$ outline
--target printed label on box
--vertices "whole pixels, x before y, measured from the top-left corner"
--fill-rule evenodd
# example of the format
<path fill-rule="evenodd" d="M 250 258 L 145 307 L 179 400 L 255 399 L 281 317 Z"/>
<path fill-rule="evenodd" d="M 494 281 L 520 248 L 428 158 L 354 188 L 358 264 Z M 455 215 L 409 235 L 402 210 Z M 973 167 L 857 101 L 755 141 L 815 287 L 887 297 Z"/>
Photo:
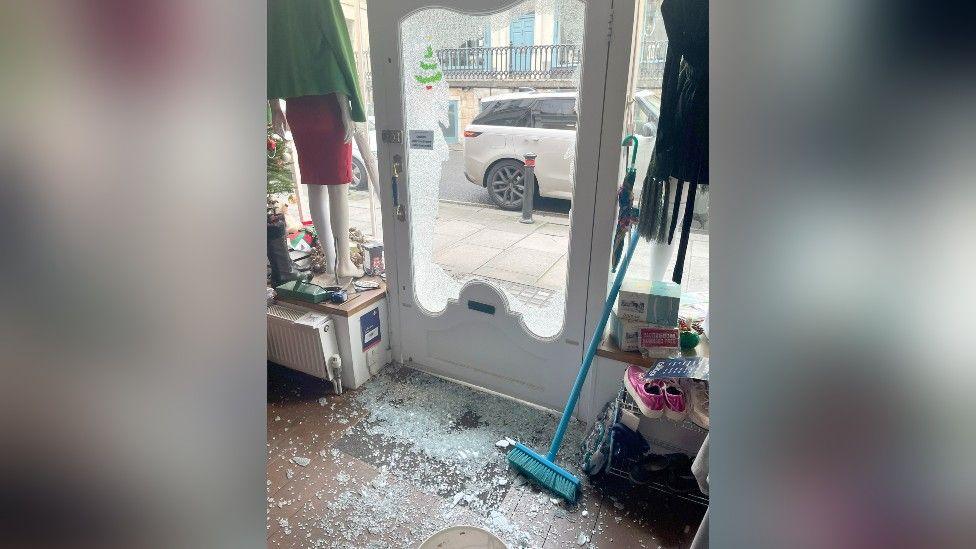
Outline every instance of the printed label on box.
<path fill-rule="evenodd" d="M 381 340 L 381 334 L 379 308 L 377 307 L 370 311 L 363 314 L 360 320 L 362 339 L 362 346 L 363 352 L 378 344 Z"/>
<path fill-rule="evenodd" d="M 649 327 L 642 327 L 640 330 L 640 346 L 644 348 L 667 347 L 679 347 L 679 334 L 678 329 Z"/>

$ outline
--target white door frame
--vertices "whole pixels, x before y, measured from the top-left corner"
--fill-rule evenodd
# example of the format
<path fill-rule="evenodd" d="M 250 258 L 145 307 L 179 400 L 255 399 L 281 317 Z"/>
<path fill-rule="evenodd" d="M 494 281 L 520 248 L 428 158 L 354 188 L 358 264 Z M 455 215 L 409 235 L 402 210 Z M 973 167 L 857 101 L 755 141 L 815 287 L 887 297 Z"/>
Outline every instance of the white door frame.
<path fill-rule="evenodd" d="M 418 10 L 437 6 L 475 15 L 495 12 L 520 4 L 520 0 L 413 0 L 369 4 L 371 51 L 377 131 L 403 130 L 402 143 L 378 142 L 380 189 L 390 306 L 391 341 L 395 360 L 435 374 L 459 380 L 549 408 L 561 409 L 576 373 L 589 335 L 598 321 L 605 295 L 620 162 L 620 141 L 624 117 L 635 0 L 590 0 L 585 2 L 586 23 L 577 138 L 576 189 L 572 210 L 568 289 L 585 290 L 585 294 L 568 295 L 564 328 L 555 341 L 522 344 L 516 351 L 531 359 L 553 355 L 558 368 L 543 374 L 530 367 L 519 369 L 498 343 L 523 337 L 525 330 L 500 293 L 486 283 L 470 282 L 463 287 L 458 301 L 450 303 L 446 311 L 432 318 L 424 315 L 418 324 L 419 307 L 414 303 L 409 263 L 398 260 L 409 247 L 407 225 L 395 219 L 391 188 L 393 156 L 408 161 L 403 106 L 399 21 Z M 416 339 L 426 337 L 425 343 L 439 346 L 437 333 L 450 338 L 467 337 L 460 354 L 471 359 L 493 355 L 480 365 L 464 364 L 427 357 L 411 362 L 410 348 L 416 349 Z M 475 336 L 477 317 L 464 305 L 470 300 L 499 305 L 497 314 L 484 320 L 492 335 L 486 340 Z M 409 193 L 405 172 L 399 184 L 400 203 L 408 207 Z M 593 414 L 592 405 L 585 393 L 577 412 L 586 418 Z M 421 323 L 425 331 L 417 332 Z"/>

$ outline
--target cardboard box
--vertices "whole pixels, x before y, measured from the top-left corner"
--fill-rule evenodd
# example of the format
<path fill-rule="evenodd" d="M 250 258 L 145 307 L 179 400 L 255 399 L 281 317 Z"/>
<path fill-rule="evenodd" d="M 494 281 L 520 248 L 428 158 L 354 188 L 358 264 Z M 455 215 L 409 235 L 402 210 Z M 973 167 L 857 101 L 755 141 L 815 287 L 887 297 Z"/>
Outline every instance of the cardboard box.
<path fill-rule="evenodd" d="M 617 314 L 622 319 L 668 327 L 677 326 L 680 301 L 680 285 L 671 282 L 659 281 L 652 282 L 648 280 L 638 279 L 624 280 L 617 301 Z"/>
<path fill-rule="evenodd" d="M 675 421 L 663 417 L 657 418 L 650 418 L 641 416 L 638 431 L 649 444 L 651 452 L 659 454 L 674 453 L 681 453 L 692 457 L 696 456 L 706 436 L 709 432 L 689 420 Z"/>
<path fill-rule="evenodd" d="M 643 327 L 650 326 L 649 324 L 623 319 L 618 316 L 615 311 L 612 311 L 610 320 L 611 332 L 611 336 L 621 351 L 630 352 L 637 352 L 639 349 L 639 330 Z"/>

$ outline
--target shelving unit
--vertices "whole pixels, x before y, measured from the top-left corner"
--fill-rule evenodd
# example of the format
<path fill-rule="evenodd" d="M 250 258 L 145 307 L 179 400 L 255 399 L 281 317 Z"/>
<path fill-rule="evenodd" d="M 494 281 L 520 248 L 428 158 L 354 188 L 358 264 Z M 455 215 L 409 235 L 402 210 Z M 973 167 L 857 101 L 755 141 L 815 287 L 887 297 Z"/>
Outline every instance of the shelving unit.
<path fill-rule="evenodd" d="M 637 459 L 631 458 L 618 463 L 611 462 L 606 469 L 606 473 L 640 486 L 648 487 L 677 498 L 703 506 L 708 506 L 709 501 L 708 497 L 697 490 L 693 492 L 679 492 L 662 483 L 654 481 L 643 483 L 638 483 L 630 476 L 630 470 L 638 463 Z M 618 413 L 613 415 L 619 418 L 619 411 L 625 410 L 638 416 L 644 417 L 626 390 L 622 389 L 618 395 L 616 405 L 618 409 Z M 703 434 L 707 434 L 707 430 L 687 419 L 679 423 L 683 427 Z M 676 452 L 680 450 L 675 448 Z"/>
<path fill-rule="evenodd" d="M 650 368 L 666 358 L 645 358 L 638 352 L 629 352 L 621 350 L 616 343 L 611 335 L 607 332 L 598 349 L 597 355 L 603 357 L 627 364 L 635 364 L 646 368 Z M 681 350 L 681 357 L 709 357 L 710 353 L 708 338 L 702 337 L 701 341 L 698 346 L 690 350 Z"/>

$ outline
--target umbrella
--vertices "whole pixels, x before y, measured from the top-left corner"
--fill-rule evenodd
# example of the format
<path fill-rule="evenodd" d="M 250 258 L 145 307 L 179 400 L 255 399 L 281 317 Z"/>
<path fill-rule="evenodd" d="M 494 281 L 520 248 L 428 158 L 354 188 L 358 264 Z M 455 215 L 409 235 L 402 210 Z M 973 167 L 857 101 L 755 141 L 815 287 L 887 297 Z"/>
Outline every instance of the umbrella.
<path fill-rule="evenodd" d="M 612 257 L 612 270 L 615 271 L 621 258 L 627 235 L 631 224 L 637 221 L 637 209 L 633 207 L 633 192 L 636 176 L 636 162 L 638 142 L 634 135 L 629 135 L 622 141 L 621 146 L 633 147 L 631 151 L 631 159 L 626 171 L 624 179 L 618 191 L 618 213 L 613 244 Z"/>

